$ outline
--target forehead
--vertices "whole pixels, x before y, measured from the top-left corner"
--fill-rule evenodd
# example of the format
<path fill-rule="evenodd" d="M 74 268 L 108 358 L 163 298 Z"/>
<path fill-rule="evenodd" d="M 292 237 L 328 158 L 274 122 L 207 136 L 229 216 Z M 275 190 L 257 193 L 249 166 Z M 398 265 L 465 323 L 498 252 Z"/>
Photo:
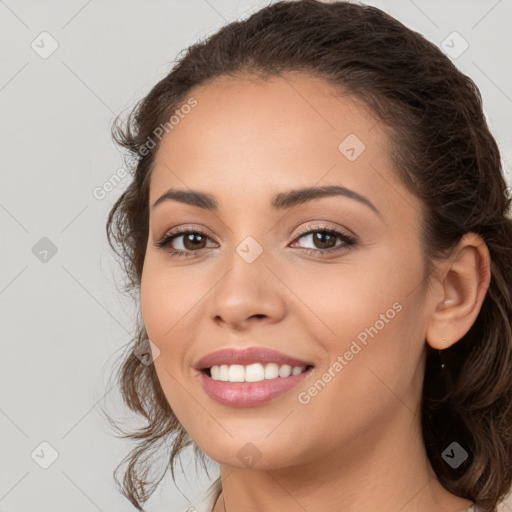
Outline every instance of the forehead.
<path fill-rule="evenodd" d="M 375 174 L 389 173 L 391 168 L 388 149 L 389 139 L 382 126 L 360 101 L 317 77 L 294 73 L 263 80 L 251 77 L 223 78 L 192 90 L 187 98 L 193 97 L 197 103 L 163 138 L 155 158 L 150 194 L 151 203 L 170 186 L 193 189 L 204 188 L 222 198 L 244 190 L 270 193 L 292 186 L 311 186 L 315 184 L 341 184 L 350 188 L 365 189 L 366 193 L 378 193 L 381 185 Z"/>

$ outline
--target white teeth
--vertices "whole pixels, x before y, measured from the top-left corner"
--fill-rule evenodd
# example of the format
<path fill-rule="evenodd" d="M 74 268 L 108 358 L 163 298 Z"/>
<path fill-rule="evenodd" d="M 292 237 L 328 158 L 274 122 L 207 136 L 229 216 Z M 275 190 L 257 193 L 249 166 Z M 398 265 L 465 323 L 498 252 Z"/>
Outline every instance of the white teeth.
<path fill-rule="evenodd" d="M 217 380 L 221 380 L 219 379 L 220 371 L 220 367 L 218 366 L 213 366 L 210 370 L 212 379 Z"/>
<path fill-rule="evenodd" d="M 287 364 L 283 365 L 279 368 L 279 376 L 282 377 L 288 377 L 290 376 L 292 371 L 292 367 L 289 365 L 285 365 Z"/>
<path fill-rule="evenodd" d="M 221 365 L 220 368 L 219 376 L 219 380 L 224 381 L 229 381 L 229 369 L 228 365 Z"/>
<path fill-rule="evenodd" d="M 270 379 L 277 378 L 279 375 L 279 366 L 275 363 L 270 363 L 265 366 L 265 379 Z"/>
<path fill-rule="evenodd" d="M 264 380 L 265 371 L 263 365 L 259 363 L 255 363 L 245 367 L 245 382 L 258 382 Z"/>
<path fill-rule="evenodd" d="M 243 365 L 230 365 L 228 371 L 228 378 L 229 382 L 244 382 L 245 374 L 245 370 Z"/>
<path fill-rule="evenodd" d="M 305 371 L 306 367 L 292 367 L 289 365 L 279 365 L 275 363 L 269 363 L 264 366 L 260 363 L 256 363 L 245 366 L 237 364 L 231 365 L 217 365 L 210 368 L 210 375 L 213 380 L 235 382 L 257 382 L 268 379 L 285 378 L 293 375 L 297 375 Z"/>

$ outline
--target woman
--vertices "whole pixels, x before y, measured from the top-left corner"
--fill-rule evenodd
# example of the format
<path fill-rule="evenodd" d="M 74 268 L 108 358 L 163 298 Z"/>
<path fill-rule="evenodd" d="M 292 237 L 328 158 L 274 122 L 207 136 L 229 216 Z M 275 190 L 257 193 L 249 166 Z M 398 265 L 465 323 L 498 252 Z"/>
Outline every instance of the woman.
<path fill-rule="evenodd" d="M 512 297 L 512 226 L 510 204 L 497 147 L 484 118 L 478 88 L 432 44 L 377 8 L 347 3 L 303 0 L 273 4 L 195 44 L 137 106 L 128 120 L 114 132 L 115 139 L 134 156 L 134 179 L 113 207 L 106 226 L 110 242 L 124 262 L 130 288 L 140 294 L 140 326 L 118 375 L 126 404 L 148 422 L 142 430 L 128 434 L 140 443 L 125 460 L 128 464 L 121 488 L 139 510 L 163 477 L 147 478 L 153 452 L 167 453 L 171 472 L 182 448 L 192 445 L 199 459 L 219 462 L 221 476 L 189 510 L 226 511 L 432 511 L 495 511 L 512 484 Z"/>

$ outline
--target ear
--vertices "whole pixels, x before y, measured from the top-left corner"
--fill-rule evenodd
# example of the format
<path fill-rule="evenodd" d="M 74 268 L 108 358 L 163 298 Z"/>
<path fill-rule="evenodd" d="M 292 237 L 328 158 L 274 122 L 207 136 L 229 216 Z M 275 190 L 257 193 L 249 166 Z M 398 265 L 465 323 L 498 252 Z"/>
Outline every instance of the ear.
<path fill-rule="evenodd" d="M 475 233 L 466 233 L 461 239 L 448 258 L 441 263 L 432 290 L 433 310 L 426 330 L 426 341 L 434 349 L 442 350 L 452 345 L 461 339 L 469 330 L 474 323 L 479 313 L 490 283 L 491 276 L 490 267 L 490 256 L 488 248 L 483 239 Z"/>

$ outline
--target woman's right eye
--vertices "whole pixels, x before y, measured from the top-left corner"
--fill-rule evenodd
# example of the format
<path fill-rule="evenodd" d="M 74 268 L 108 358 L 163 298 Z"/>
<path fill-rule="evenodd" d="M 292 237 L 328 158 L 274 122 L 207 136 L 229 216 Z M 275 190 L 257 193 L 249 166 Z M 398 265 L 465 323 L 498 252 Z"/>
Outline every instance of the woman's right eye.
<path fill-rule="evenodd" d="M 209 238 L 206 233 L 198 230 L 184 230 L 182 231 L 166 234 L 160 241 L 155 244 L 158 247 L 163 249 L 167 252 L 172 255 L 182 256 L 186 257 L 194 255 L 201 250 L 207 248 L 203 245 Z M 176 248 L 175 244 L 181 247 Z"/>

